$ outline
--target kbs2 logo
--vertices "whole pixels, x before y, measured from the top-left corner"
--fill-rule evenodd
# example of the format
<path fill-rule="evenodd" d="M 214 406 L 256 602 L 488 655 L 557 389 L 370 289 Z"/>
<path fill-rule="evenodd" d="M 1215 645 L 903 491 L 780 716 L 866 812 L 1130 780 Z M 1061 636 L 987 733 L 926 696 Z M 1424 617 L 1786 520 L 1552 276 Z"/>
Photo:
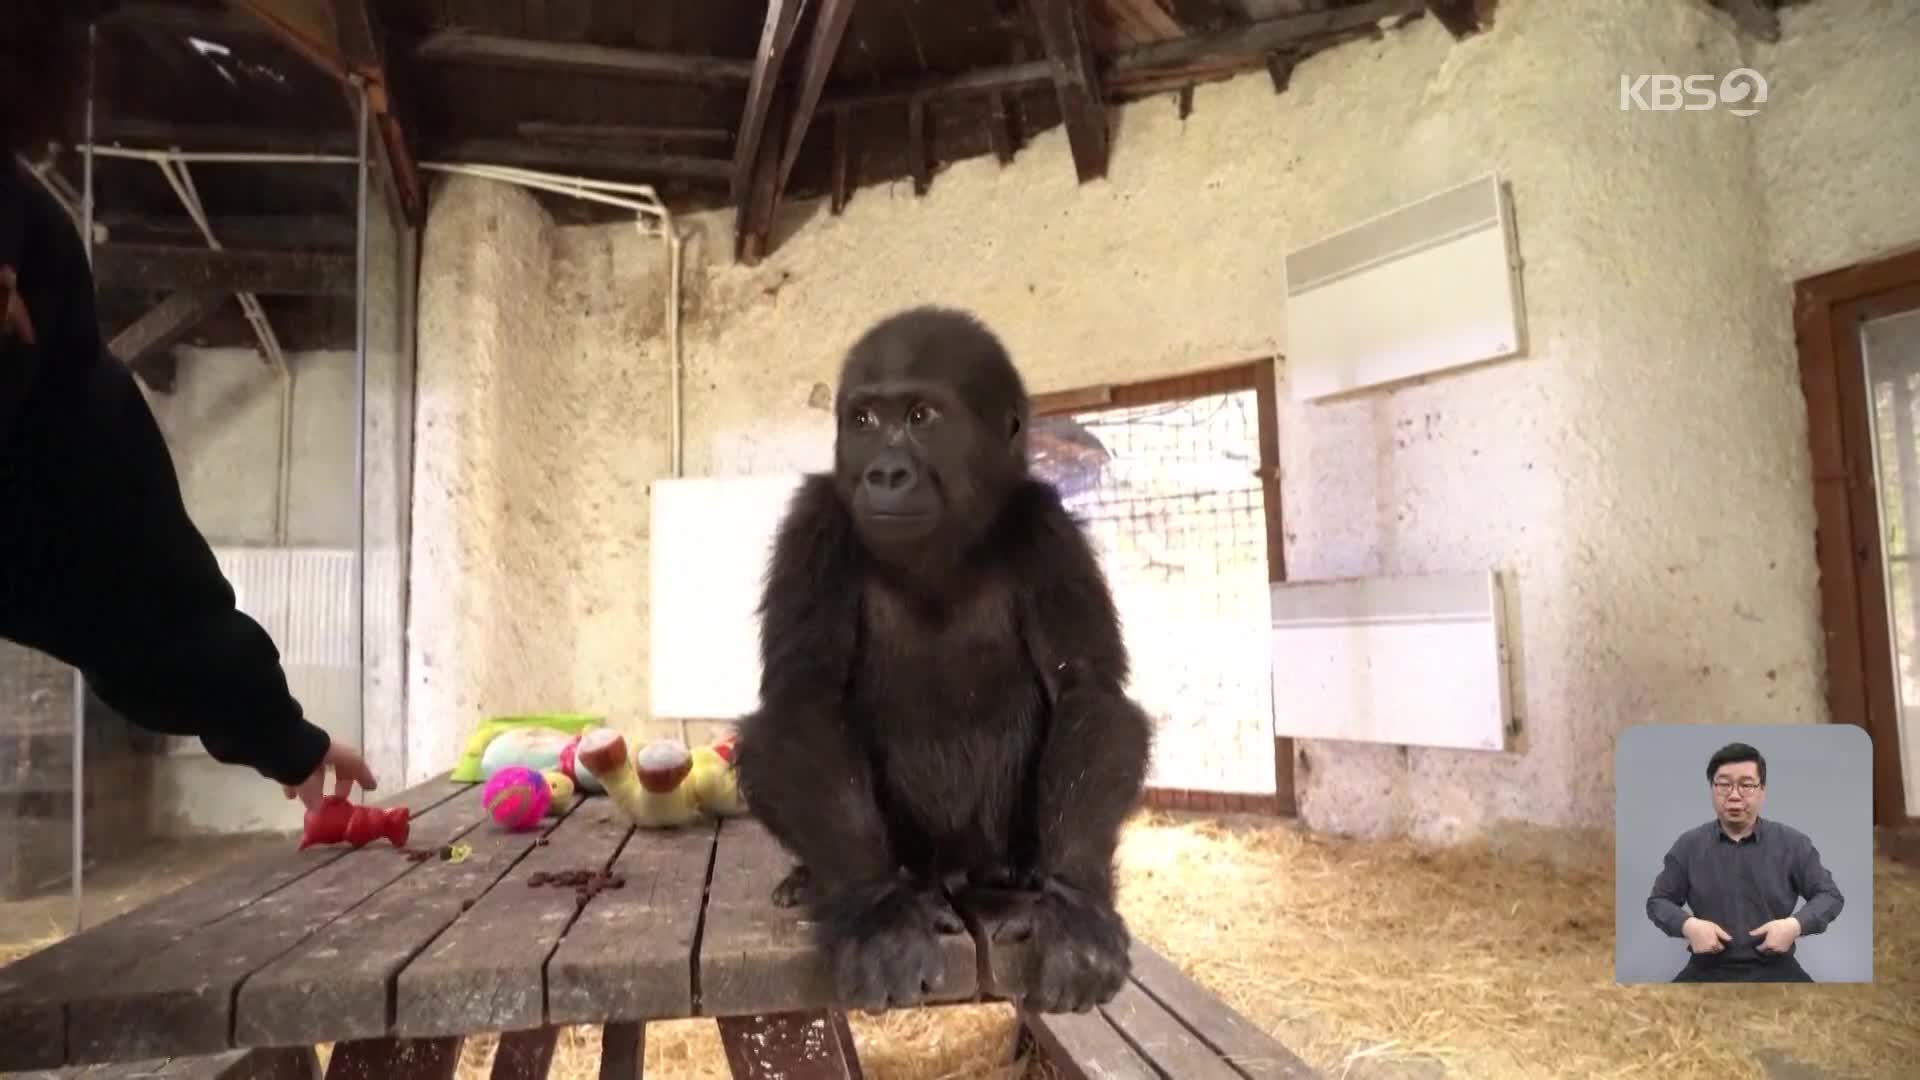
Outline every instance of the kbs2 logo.
<path fill-rule="evenodd" d="M 1743 117 L 1755 115 L 1768 98 L 1768 83 L 1760 73 L 1750 68 L 1737 68 L 1721 76 L 1705 74 L 1685 75 L 1663 74 L 1632 76 L 1620 75 L 1620 110 L 1625 111 L 1699 111 L 1724 108 L 1733 115 Z"/>

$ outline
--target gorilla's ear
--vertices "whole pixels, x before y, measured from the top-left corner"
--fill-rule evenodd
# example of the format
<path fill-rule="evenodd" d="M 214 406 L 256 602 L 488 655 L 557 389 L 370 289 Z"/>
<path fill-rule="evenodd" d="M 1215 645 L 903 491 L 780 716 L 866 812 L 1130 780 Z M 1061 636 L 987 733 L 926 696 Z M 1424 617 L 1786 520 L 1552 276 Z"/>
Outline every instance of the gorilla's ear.
<path fill-rule="evenodd" d="M 1008 415 L 1008 437 L 1011 438 L 1019 435 L 1022 429 L 1022 421 L 1020 415 L 1016 412 L 1010 412 Z"/>

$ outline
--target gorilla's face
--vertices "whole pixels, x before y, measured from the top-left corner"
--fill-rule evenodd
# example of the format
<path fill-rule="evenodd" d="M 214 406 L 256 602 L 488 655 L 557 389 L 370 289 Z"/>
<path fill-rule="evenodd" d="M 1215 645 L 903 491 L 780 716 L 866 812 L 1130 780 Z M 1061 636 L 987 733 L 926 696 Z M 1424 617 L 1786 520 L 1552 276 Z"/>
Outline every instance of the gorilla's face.
<path fill-rule="evenodd" d="M 991 334 L 962 314 L 921 310 L 894 317 L 870 330 L 848 355 L 837 403 L 836 483 L 865 542 L 883 556 L 964 547 L 989 529 L 1007 494 L 1025 473 L 1025 395 L 1005 353 Z"/>

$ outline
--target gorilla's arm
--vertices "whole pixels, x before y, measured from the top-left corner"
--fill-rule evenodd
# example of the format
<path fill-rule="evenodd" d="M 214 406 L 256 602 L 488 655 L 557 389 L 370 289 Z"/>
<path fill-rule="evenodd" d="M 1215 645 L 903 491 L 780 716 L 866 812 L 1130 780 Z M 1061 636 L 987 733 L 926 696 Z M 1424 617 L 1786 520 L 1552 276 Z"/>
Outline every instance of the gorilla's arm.
<path fill-rule="evenodd" d="M 799 860 L 814 882 L 831 891 L 890 881 L 893 864 L 868 762 L 846 725 L 844 702 L 857 647 L 860 590 L 851 520 L 834 493 L 830 476 L 809 476 L 795 496 L 775 542 L 762 602 L 760 710 L 740 723 L 738 773 L 741 790 L 757 817 Z"/>
<path fill-rule="evenodd" d="M 1146 779 L 1152 738 L 1151 719 L 1124 694 L 1128 659 L 1115 606 L 1093 550 L 1050 486 L 1031 484 L 1019 494 L 1020 575 L 1028 590 L 1023 596 L 1022 629 L 1027 647 L 1045 682 L 1052 705 L 1034 776 L 1034 868 L 1042 894 L 1031 928 L 1040 947 L 1031 954 L 1025 1005 L 1042 1012 L 1075 1010 L 1110 999 L 1127 977 L 1129 934 L 1114 908 L 1114 855 L 1122 825 L 1137 803 Z"/>
<path fill-rule="evenodd" d="M 1051 488 L 1031 483 L 1021 496 L 1026 539 L 1021 577 L 1027 582 L 1025 640 L 1055 702 L 1037 766 L 1035 812 L 1036 870 L 1110 903 L 1113 894 L 1112 861 L 1121 826 L 1135 806 L 1146 778 L 1151 744 L 1151 720 L 1122 692 L 1129 666 L 1117 612 L 1093 550 Z"/>

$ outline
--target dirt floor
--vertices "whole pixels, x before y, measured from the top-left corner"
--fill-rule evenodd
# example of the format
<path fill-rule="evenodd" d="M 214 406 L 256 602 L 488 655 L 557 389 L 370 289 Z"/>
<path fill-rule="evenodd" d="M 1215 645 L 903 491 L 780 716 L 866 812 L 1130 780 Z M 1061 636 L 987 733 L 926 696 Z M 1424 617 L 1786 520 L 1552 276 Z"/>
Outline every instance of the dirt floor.
<path fill-rule="evenodd" d="M 1612 853 L 1594 844 L 1590 862 L 1574 865 L 1504 858 L 1483 850 L 1423 851 L 1403 842 L 1332 840 L 1307 835 L 1286 824 L 1150 814 L 1130 828 L 1122 851 L 1124 908 L 1137 934 L 1333 1077 L 1706 1077 L 1907 1077 L 1920 1053 L 1920 872 L 1883 859 L 1875 865 L 1875 984 L 1821 987 L 1621 987 L 1612 983 Z M 1041 1074 L 1013 1064 L 1014 1018 L 1008 1006 L 977 1006 L 851 1018 L 867 1073 L 874 1080 L 1017 1080 Z M 712 1022 L 693 1021 L 648 1027 L 646 1075 L 667 1080 L 723 1079 L 728 1076 Z M 596 1075 L 599 1033 L 583 1027 L 565 1033 L 552 1075 L 566 1080 Z M 483 1077 L 493 1052 L 491 1039 L 470 1040 L 460 1077 Z"/>

